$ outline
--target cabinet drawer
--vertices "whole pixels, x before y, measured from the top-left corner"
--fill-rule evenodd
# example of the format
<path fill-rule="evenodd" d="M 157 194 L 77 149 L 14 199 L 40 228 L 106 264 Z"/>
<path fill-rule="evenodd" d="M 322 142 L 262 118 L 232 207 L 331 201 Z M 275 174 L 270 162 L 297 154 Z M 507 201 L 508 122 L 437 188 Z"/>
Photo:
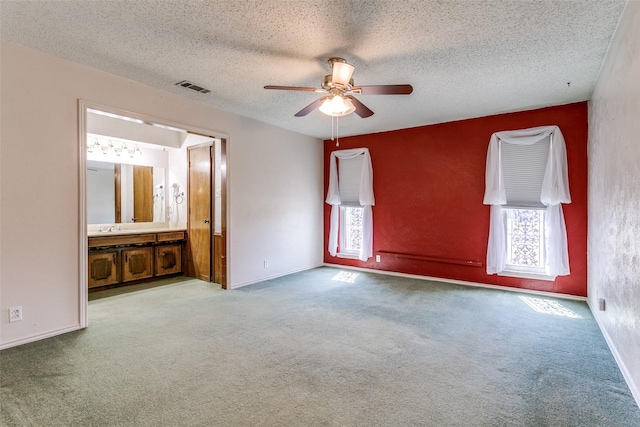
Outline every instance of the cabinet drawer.
<path fill-rule="evenodd" d="M 153 247 L 143 247 L 145 248 L 133 249 L 122 249 L 122 282 L 133 280 L 147 278 L 153 276 Z"/>
<path fill-rule="evenodd" d="M 88 245 L 90 248 L 95 247 L 100 247 L 119 246 L 141 244 L 150 243 L 154 243 L 156 239 L 156 234 L 135 234 L 133 235 L 122 235 L 93 237 L 89 237 L 88 241 Z"/>
<path fill-rule="evenodd" d="M 88 288 L 107 285 L 118 283 L 118 252 L 114 251 L 108 252 L 90 253 L 88 257 Z"/>
<path fill-rule="evenodd" d="M 185 239 L 185 232 L 183 231 L 179 231 L 175 232 L 168 232 L 158 233 L 157 236 L 157 242 L 161 242 L 180 241 Z"/>
<path fill-rule="evenodd" d="M 181 245 L 177 244 L 175 245 L 170 245 L 156 246 L 155 272 L 156 276 L 181 272 Z"/>

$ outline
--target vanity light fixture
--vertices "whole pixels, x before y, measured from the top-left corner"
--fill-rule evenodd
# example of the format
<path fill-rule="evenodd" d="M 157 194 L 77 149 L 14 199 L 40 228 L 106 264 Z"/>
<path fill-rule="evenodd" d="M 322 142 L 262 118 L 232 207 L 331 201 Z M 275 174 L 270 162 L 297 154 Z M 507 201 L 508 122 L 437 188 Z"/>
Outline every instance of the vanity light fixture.
<path fill-rule="evenodd" d="M 136 155 L 141 155 L 141 151 L 137 145 L 131 145 L 127 147 L 126 150 L 131 158 L 132 158 Z"/>
<path fill-rule="evenodd" d="M 92 143 L 88 142 L 87 145 L 87 152 L 89 153 L 93 153 L 95 148 L 96 150 L 99 146 L 99 143 L 96 139 L 95 142 Z"/>
<path fill-rule="evenodd" d="M 117 144 L 113 145 L 113 150 L 116 155 L 119 156 L 121 155 L 124 147 L 124 144 Z"/>
<path fill-rule="evenodd" d="M 101 141 L 97 139 L 92 142 L 87 142 L 87 152 L 89 153 L 100 152 L 105 155 L 111 154 L 115 154 L 116 156 L 120 156 L 124 153 L 128 154 L 131 158 L 142 155 L 140 148 L 135 144 L 118 142 L 114 143 L 111 140 L 107 141 Z"/>

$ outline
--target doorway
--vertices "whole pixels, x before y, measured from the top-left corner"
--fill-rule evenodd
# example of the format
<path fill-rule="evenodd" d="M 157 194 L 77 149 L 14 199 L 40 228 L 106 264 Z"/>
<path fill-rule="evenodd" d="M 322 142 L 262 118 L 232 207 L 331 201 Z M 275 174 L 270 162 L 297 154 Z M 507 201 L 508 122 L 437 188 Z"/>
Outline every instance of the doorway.
<path fill-rule="evenodd" d="M 144 187 L 146 196 L 139 199 L 152 200 L 153 206 L 131 206 L 131 214 L 125 215 L 125 206 L 112 207 L 111 219 L 98 221 L 103 224 L 131 220 L 135 222 L 172 222 L 171 226 L 181 223 L 187 231 L 187 243 L 192 222 L 186 211 L 186 206 L 191 204 L 189 192 L 191 179 L 188 165 L 189 147 L 208 141 L 213 150 L 210 162 L 209 219 L 210 230 L 209 235 L 209 276 L 198 275 L 201 279 L 214 282 L 227 289 L 227 225 L 226 137 L 222 133 L 197 128 L 79 100 L 79 173 L 80 181 L 79 192 L 80 228 L 79 232 L 80 288 L 80 327 L 88 326 L 88 259 L 87 154 L 94 142 L 89 130 L 96 134 L 95 115 L 99 115 L 101 120 L 118 119 L 126 125 L 113 132 L 101 125 L 99 132 L 109 138 L 109 148 L 115 147 L 117 156 L 125 154 L 116 149 L 124 146 L 115 141 L 141 141 L 140 148 L 156 148 L 145 153 L 144 158 L 155 157 L 152 152 L 170 152 L 173 159 L 180 158 L 183 165 L 175 168 L 167 167 L 165 173 L 157 172 L 165 179 L 161 185 L 154 181 L 149 181 L 149 170 L 140 168 L 136 180 L 147 183 Z M 134 127 L 147 128 L 153 135 L 165 130 L 173 136 L 165 140 L 151 141 L 139 138 L 140 134 Z M 170 205 L 169 201 L 174 199 L 174 183 L 178 193 L 181 185 L 186 189 L 185 205 Z M 114 167 L 116 183 L 120 177 L 119 167 Z M 193 269 L 183 268 L 184 274 L 193 276 Z M 137 147 L 128 153 L 133 156 L 140 152 Z M 116 194 L 111 201 L 122 199 Z M 184 249 L 189 257 L 188 242 Z M 128 127 L 133 133 L 123 132 Z M 134 193 L 131 202 L 137 199 Z M 150 190 L 153 197 L 148 197 Z M 114 215 L 115 211 L 122 215 Z M 180 214 L 179 209 L 185 210 Z"/>

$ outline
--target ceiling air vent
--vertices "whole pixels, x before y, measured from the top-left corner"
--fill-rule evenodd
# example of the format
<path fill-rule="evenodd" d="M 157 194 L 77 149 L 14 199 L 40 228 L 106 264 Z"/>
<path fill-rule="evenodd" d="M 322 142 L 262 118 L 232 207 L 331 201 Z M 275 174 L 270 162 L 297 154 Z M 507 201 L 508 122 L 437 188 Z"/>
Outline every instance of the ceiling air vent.
<path fill-rule="evenodd" d="M 201 93 L 205 94 L 210 92 L 211 91 L 200 86 L 194 84 L 186 80 L 184 80 L 175 84 L 198 92 Z"/>

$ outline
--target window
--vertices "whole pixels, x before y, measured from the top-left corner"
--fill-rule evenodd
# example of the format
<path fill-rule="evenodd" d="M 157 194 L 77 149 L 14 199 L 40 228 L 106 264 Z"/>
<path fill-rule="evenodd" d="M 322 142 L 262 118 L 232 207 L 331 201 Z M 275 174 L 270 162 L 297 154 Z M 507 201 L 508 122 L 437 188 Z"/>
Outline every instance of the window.
<path fill-rule="evenodd" d="M 329 230 L 328 251 L 331 256 L 348 257 L 366 261 L 372 256 L 373 248 L 373 224 L 372 207 L 375 203 L 373 191 L 373 172 L 368 148 L 356 148 L 331 152 L 330 161 L 329 185 L 325 202 L 332 206 L 331 211 Z"/>
<path fill-rule="evenodd" d="M 520 145 L 504 142 L 500 144 L 502 157 L 503 175 L 507 204 L 503 209 L 506 216 L 506 255 L 503 275 L 512 275 L 512 273 L 528 273 L 534 275 L 545 275 L 546 254 L 545 249 L 545 236 L 544 205 L 540 202 L 540 197 L 548 156 L 551 140 L 549 135 L 535 144 L 527 145 Z"/>
<path fill-rule="evenodd" d="M 364 208 L 360 206 L 340 206 L 340 216 L 338 253 L 338 257 L 359 258 L 360 251 L 362 246 L 363 238 L 363 224 Z"/>
<path fill-rule="evenodd" d="M 546 254 L 545 247 L 545 211 L 540 209 L 509 208 L 505 208 L 506 214 L 506 250 L 505 271 L 522 272 L 528 272 L 536 274 L 545 275 Z"/>
<path fill-rule="evenodd" d="M 486 185 L 484 203 L 491 206 L 489 236 L 487 251 L 487 273 L 548 280 L 554 280 L 556 276 L 570 274 L 566 230 L 561 204 L 570 202 L 564 138 L 558 126 L 544 126 L 525 130 L 496 132 L 491 136 L 487 156 Z"/>

